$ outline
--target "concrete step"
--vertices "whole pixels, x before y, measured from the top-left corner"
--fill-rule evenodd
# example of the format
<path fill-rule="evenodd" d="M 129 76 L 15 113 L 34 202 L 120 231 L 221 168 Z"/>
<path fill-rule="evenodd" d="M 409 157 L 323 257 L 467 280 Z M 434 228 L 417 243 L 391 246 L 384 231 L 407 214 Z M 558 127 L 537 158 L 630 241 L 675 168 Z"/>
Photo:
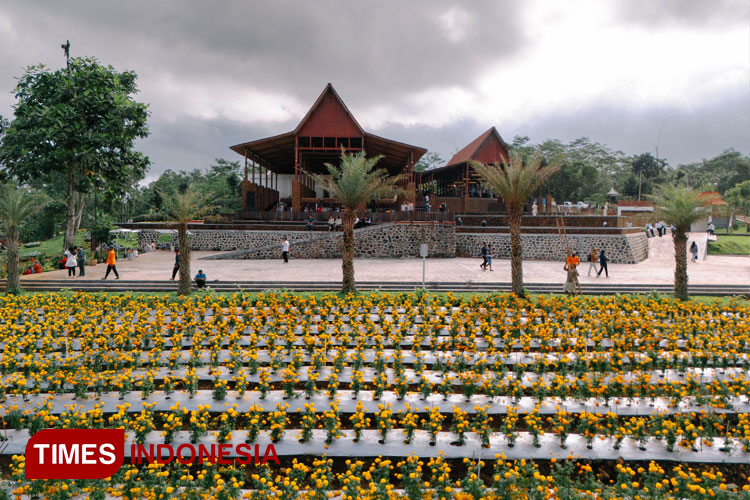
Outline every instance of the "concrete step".
<path fill-rule="evenodd" d="M 93 280 L 87 281 L 59 280 L 22 280 L 21 287 L 28 291 L 57 291 L 65 289 L 94 292 L 99 291 L 121 292 L 130 291 L 155 292 L 172 292 L 177 290 L 178 285 L 176 281 Z M 338 281 L 316 282 L 291 281 L 285 282 L 249 281 L 221 282 L 208 282 L 209 287 L 216 291 L 261 291 L 271 289 L 286 289 L 296 291 L 338 291 L 342 285 Z M 670 284 L 631 284 L 589 283 L 581 285 L 583 293 L 589 295 L 599 295 L 659 292 L 670 293 L 674 289 Z M 512 284 L 505 282 L 466 282 L 462 283 L 448 282 L 426 282 L 427 290 L 443 292 L 454 291 L 459 292 L 510 291 Z M 717 296 L 750 295 L 750 286 L 697 284 L 689 287 L 691 294 Z M 411 291 L 422 286 L 421 282 L 357 282 L 357 289 L 364 291 L 372 290 L 393 291 Z M 524 288 L 531 293 L 562 293 L 562 283 L 527 283 Z M 4 281 L 0 279 L 0 288 L 4 287 Z"/>

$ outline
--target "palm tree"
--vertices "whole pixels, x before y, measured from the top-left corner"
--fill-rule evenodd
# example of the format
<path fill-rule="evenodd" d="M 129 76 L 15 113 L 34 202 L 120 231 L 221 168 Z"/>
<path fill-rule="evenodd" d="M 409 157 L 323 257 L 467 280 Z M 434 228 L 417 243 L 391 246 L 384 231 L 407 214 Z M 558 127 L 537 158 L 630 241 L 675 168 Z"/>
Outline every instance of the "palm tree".
<path fill-rule="evenodd" d="M 544 181 L 559 170 L 559 165 L 554 164 L 542 165 L 542 158 L 536 158 L 527 163 L 518 153 L 511 153 L 509 161 L 503 161 L 502 165 L 497 163 L 489 165 L 471 160 L 470 164 L 483 179 L 489 189 L 502 199 L 508 213 L 510 231 L 512 292 L 518 295 L 524 295 L 522 260 L 523 256 L 521 240 L 521 223 L 525 202 Z"/>
<path fill-rule="evenodd" d="M 401 178 L 397 176 L 389 176 L 385 169 L 375 169 L 376 164 L 382 159 L 383 155 L 367 158 L 363 150 L 354 154 L 345 153 L 342 148 L 340 167 L 326 162 L 330 176 L 325 176 L 318 174 L 313 174 L 314 180 L 339 201 L 344 210 L 343 224 L 342 279 L 342 293 L 356 292 L 353 263 L 355 250 L 354 239 L 354 222 L 357 210 L 362 206 L 377 198 L 392 196 L 397 189 L 396 184 Z"/>
<path fill-rule="evenodd" d="M 189 221 L 194 219 L 210 208 L 207 204 L 207 196 L 192 186 L 190 186 L 183 192 L 176 192 L 165 199 L 167 212 L 173 221 L 177 223 L 178 246 L 181 255 L 180 262 L 178 288 L 178 295 L 189 295 L 191 291 L 191 251 L 188 236 L 187 225 Z"/>
<path fill-rule="evenodd" d="M 35 214 L 44 205 L 37 199 L 29 195 L 27 191 L 11 184 L 5 184 L 0 187 L 0 224 L 4 226 L 6 240 L 7 254 L 7 270 L 6 293 L 16 293 L 20 290 L 19 283 L 19 226 L 27 219 Z"/>
<path fill-rule="evenodd" d="M 674 289 L 675 297 L 681 300 L 688 300 L 687 249 L 688 233 L 692 224 L 706 214 L 701 209 L 703 203 L 697 192 L 687 187 L 671 186 L 664 186 L 656 199 L 659 214 L 665 222 L 675 227 L 672 234 L 675 254 Z"/>

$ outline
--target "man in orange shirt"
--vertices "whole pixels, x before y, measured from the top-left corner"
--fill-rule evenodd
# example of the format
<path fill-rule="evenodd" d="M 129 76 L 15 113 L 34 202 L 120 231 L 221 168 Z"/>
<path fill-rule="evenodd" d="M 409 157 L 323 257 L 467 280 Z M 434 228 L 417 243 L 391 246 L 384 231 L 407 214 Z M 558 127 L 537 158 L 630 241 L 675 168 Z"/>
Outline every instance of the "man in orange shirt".
<path fill-rule="evenodd" d="M 580 265 L 580 260 L 576 253 L 577 252 L 572 252 L 572 254 L 567 258 L 566 262 L 568 266 L 573 265 L 577 267 Z"/>
<path fill-rule="evenodd" d="M 107 269 L 105 275 L 101 280 L 106 280 L 110 272 L 113 271 L 117 279 L 119 279 L 119 275 L 116 266 L 116 254 L 113 246 L 110 246 L 106 261 Z"/>

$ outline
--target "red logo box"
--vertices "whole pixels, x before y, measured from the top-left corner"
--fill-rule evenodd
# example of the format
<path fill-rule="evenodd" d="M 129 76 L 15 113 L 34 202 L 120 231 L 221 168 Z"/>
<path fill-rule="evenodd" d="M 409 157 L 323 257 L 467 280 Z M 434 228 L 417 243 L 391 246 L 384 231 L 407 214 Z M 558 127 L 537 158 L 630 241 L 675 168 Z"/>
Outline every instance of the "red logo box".
<path fill-rule="evenodd" d="M 27 443 L 25 450 L 25 479 L 103 479 L 111 476 L 119 470 L 123 462 L 124 454 L 125 433 L 123 429 L 45 429 L 34 434 Z"/>

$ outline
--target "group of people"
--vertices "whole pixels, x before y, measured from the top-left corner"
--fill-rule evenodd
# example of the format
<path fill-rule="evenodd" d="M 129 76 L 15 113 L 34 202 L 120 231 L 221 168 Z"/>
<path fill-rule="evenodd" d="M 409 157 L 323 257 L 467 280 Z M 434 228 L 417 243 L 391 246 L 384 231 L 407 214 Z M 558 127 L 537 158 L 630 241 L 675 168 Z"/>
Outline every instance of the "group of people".
<path fill-rule="evenodd" d="M 85 277 L 86 259 L 85 249 L 81 246 L 72 246 L 64 251 L 60 264 L 60 269 L 67 269 L 68 277 L 75 277 L 78 269 L 78 277 Z M 107 278 L 112 271 L 115 275 L 116 279 L 119 279 L 119 274 L 116 268 L 116 254 L 114 246 L 109 246 L 107 256 L 105 261 L 107 268 L 103 280 Z M 36 261 L 33 267 L 33 272 L 41 272 L 41 265 Z"/>
<path fill-rule="evenodd" d="M 582 293 L 578 279 L 579 274 L 577 270 L 581 262 L 576 252 L 572 252 L 566 259 L 564 269 L 567 274 L 566 280 L 564 286 L 564 292 L 567 294 L 577 294 Z M 587 276 L 591 276 L 592 271 L 596 272 L 596 276 L 599 277 L 603 271 L 608 279 L 608 259 L 604 250 L 599 251 L 594 247 L 588 255 L 589 268 Z M 597 272 L 597 262 L 600 266 Z"/>
<path fill-rule="evenodd" d="M 175 280 L 176 277 L 180 269 L 182 262 L 182 257 L 179 248 L 176 248 L 174 251 L 175 258 L 173 267 L 172 271 L 171 280 Z M 203 270 L 199 269 L 197 274 L 194 277 L 195 282 L 197 288 L 205 288 L 206 284 L 207 277 Z"/>
<path fill-rule="evenodd" d="M 657 232 L 659 237 L 666 235 L 668 229 L 675 230 L 675 226 L 669 226 L 663 221 L 659 221 L 652 225 L 649 221 L 645 226 L 645 230 L 647 237 L 655 237 Z"/>
<path fill-rule="evenodd" d="M 328 223 L 329 231 L 339 231 L 343 228 L 343 223 L 342 219 L 340 215 L 334 218 L 333 214 L 328 218 Z"/>
<path fill-rule="evenodd" d="M 39 260 L 33 257 L 30 261 L 29 266 L 26 267 L 23 272 L 24 275 L 35 274 L 42 272 L 42 266 Z"/>
<path fill-rule="evenodd" d="M 63 257 L 60 263 L 61 268 L 67 269 L 68 277 L 76 277 L 76 268 L 79 268 L 79 277 L 85 277 L 85 267 L 86 261 L 84 248 L 80 246 L 72 246 L 63 252 Z"/>

